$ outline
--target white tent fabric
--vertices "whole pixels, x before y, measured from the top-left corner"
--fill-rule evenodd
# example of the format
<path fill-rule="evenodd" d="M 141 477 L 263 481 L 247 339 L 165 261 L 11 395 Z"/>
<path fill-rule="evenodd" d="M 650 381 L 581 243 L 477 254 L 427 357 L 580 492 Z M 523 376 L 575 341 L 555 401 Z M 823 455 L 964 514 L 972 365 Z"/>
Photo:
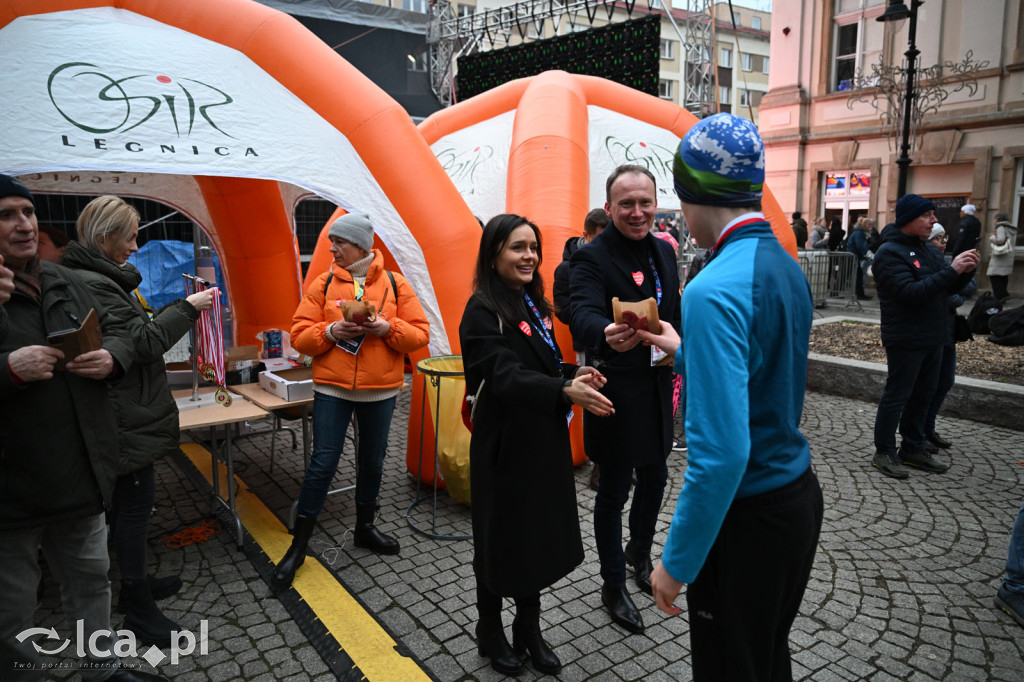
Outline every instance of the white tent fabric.
<path fill-rule="evenodd" d="M 430 352 L 438 356 L 449 352 L 447 336 L 421 249 L 396 210 L 347 138 L 239 51 L 128 11 L 104 7 L 19 17 L 0 30 L 0 57 L 5 65 L 5 76 L 16 75 L 19 106 L 0 107 L 0 171 L 17 175 L 62 170 L 123 171 L 258 178 L 283 181 L 303 187 L 351 211 L 362 211 L 373 217 L 376 231 L 416 290 L 432 326 Z"/>

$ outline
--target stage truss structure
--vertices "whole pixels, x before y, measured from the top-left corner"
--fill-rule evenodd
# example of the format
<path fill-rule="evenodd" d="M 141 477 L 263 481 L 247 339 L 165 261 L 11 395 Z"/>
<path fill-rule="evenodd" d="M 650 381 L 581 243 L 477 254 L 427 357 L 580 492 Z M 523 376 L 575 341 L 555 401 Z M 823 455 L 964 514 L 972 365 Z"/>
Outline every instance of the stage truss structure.
<path fill-rule="evenodd" d="M 683 73 L 683 106 L 699 118 L 715 112 L 713 28 L 712 0 L 687 0 L 686 11 L 666 12 L 660 0 L 646 0 L 645 8 L 638 8 L 635 0 L 525 0 L 493 9 L 458 15 L 451 1 L 433 0 L 429 7 L 427 37 L 431 90 L 444 106 L 453 105 L 455 97 L 454 83 L 456 60 L 464 56 L 542 39 L 548 27 L 557 35 L 630 19 L 635 11 L 644 14 L 658 13 L 669 19 L 681 44 L 684 58 Z M 683 14 L 682 26 L 676 20 L 676 14 Z"/>

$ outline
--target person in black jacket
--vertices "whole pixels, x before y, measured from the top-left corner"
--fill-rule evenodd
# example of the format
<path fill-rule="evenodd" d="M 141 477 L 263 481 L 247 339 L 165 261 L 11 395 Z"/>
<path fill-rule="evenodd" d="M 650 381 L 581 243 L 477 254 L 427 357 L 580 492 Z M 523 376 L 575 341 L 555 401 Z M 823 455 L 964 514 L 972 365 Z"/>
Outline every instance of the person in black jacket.
<path fill-rule="evenodd" d="M 794 232 L 798 249 L 805 249 L 808 236 L 807 222 L 802 217 L 801 212 L 797 211 L 792 213 L 792 219 L 791 226 Z"/>
<path fill-rule="evenodd" d="M 588 243 L 595 237 L 603 231 L 608 222 L 608 216 L 604 208 L 596 208 L 588 212 L 585 218 L 583 228 L 583 236 L 569 238 L 564 244 L 562 256 L 562 260 L 555 269 L 553 276 L 552 295 L 555 315 L 562 323 L 569 326 L 571 317 L 570 298 L 571 294 L 570 285 L 570 260 L 577 250 Z M 573 347 L 577 355 L 576 360 L 579 365 L 584 364 L 583 345 L 574 338 Z"/>
<path fill-rule="evenodd" d="M 926 414 L 937 387 L 943 346 L 948 334 L 948 296 L 966 286 L 981 258 L 976 250 L 965 251 L 948 265 L 940 252 L 926 243 L 936 222 L 933 203 L 920 195 L 907 194 L 896 203 L 896 221 L 883 230 L 883 243 L 875 257 L 872 267 L 881 308 L 881 340 L 886 350 L 888 371 L 886 384 L 877 411 L 874 432 L 875 453 L 871 463 L 889 477 L 903 479 L 910 475 L 905 465 L 936 473 L 944 473 L 950 466 L 936 460 L 930 455 L 925 425 Z M 895 446 L 897 427 L 902 437 L 900 449 Z"/>
<path fill-rule="evenodd" d="M 645 592 L 651 594 L 650 574 L 653 569 L 650 554 L 668 473 L 666 462 L 673 443 L 672 391 L 674 374 L 670 363 L 662 364 L 663 352 L 643 344 L 631 327 L 613 322 L 612 297 L 631 303 L 654 297 L 660 318 L 678 331 L 681 318 L 678 271 L 674 251 L 668 243 L 650 234 L 657 208 L 655 179 L 648 169 L 634 164 L 617 167 L 606 181 L 607 210 L 612 223 L 584 249 L 578 250 L 571 260 L 571 332 L 586 345 L 587 359 L 609 379 L 604 392 L 617 407 L 614 416 L 584 415 L 584 441 L 587 454 L 600 466 L 599 485 L 594 505 L 595 537 L 603 582 L 602 601 L 614 621 L 631 632 L 643 633 L 644 623 L 626 588 L 626 561 L 633 567 L 636 583 Z M 634 469 L 637 477 L 629 518 L 629 543 L 622 548 L 622 511 L 629 496 Z"/>
<path fill-rule="evenodd" d="M 476 627 L 479 652 L 501 673 L 515 675 L 523 668 L 522 656 L 527 653 L 537 671 L 557 676 L 561 663 L 540 634 L 540 591 L 565 576 L 583 560 L 567 415 L 575 403 L 599 415 L 611 414 L 613 405 L 599 390 L 605 379 L 595 369 L 562 362 L 539 269 L 543 257 L 538 227 L 518 215 L 504 214 L 491 219 L 482 231 L 473 294 L 467 305 L 459 329 L 468 392 L 473 396 L 473 427 L 470 448 L 474 560 L 479 620 Z M 511 649 L 501 622 L 502 597 L 513 597 L 516 606 Z"/>
<path fill-rule="evenodd" d="M 980 240 L 981 228 L 981 222 L 975 217 L 976 207 L 972 204 L 966 204 L 961 207 L 960 215 L 961 219 L 958 226 L 958 233 L 952 248 L 948 250 L 951 257 L 953 258 L 966 251 L 976 248 Z"/>
<path fill-rule="evenodd" d="M 72 632 L 81 627 L 87 641 L 78 641 L 88 660 L 80 675 L 86 680 L 154 680 L 163 679 L 140 671 L 119 668 L 110 621 L 109 559 L 104 511 L 109 503 L 116 478 L 117 422 L 108 395 L 108 381 L 123 376 L 128 341 L 123 329 L 107 316 L 73 271 L 39 259 L 34 198 L 26 187 L 12 177 L 0 174 L 0 252 L 6 267 L 14 272 L 14 290 L 4 307 L 8 315 L 7 336 L 0 345 L 0 492 L 0 679 L 40 679 L 40 658 L 35 637 L 17 636 L 42 623 L 35 622 L 40 547 L 61 587 L 62 604 Z M 47 342 L 48 335 L 81 325 L 91 310 L 98 312 L 104 347 L 70 358 Z M 55 367 L 60 359 L 67 360 L 66 370 Z"/>

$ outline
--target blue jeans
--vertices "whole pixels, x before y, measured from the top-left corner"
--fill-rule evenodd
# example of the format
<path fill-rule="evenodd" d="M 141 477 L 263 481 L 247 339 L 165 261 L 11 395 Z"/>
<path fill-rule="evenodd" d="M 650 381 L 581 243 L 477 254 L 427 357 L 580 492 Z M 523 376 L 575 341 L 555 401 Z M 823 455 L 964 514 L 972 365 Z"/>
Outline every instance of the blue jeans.
<path fill-rule="evenodd" d="M 114 546 L 122 580 L 141 581 L 147 579 L 147 542 L 149 523 L 155 499 L 154 467 L 150 465 L 137 471 L 121 476 L 117 479 L 112 500 L 111 517 L 111 531 L 114 537 Z"/>
<path fill-rule="evenodd" d="M 627 462 L 608 461 L 601 464 L 597 493 L 594 508 L 595 541 L 600 562 L 600 570 L 603 581 L 614 586 L 624 586 L 626 581 L 625 559 L 623 550 L 621 514 L 629 495 L 632 480 L 633 466 Z M 667 480 L 667 463 L 663 461 L 655 464 L 636 467 L 637 481 L 628 520 L 631 541 L 638 554 L 649 554 L 653 543 L 657 519 L 662 503 L 664 490 Z"/>
<path fill-rule="evenodd" d="M 1011 535 L 1006 568 L 1006 576 L 1003 583 L 1006 588 L 1020 594 L 1024 594 L 1024 504 L 1022 504 L 1015 521 Z"/>
<path fill-rule="evenodd" d="M 299 494 L 297 511 L 300 515 L 314 517 L 321 511 L 338 465 L 351 417 L 355 413 L 359 435 L 356 456 L 356 487 L 355 500 L 357 505 L 372 505 L 376 503 L 379 492 L 391 421 L 397 397 L 375 402 L 354 402 L 315 392 L 313 407 L 313 449 L 309 465 Z"/>
<path fill-rule="evenodd" d="M 81 671 L 84 680 L 101 680 L 110 676 L 120 663 L 112 651 L 110 615 L 111 593 L 108 577 L 109 561 L 106 526 L 102 513 L 78 519 L 23 529 L 0 532 L 0 634 L 0 679 L 40 680 L 40 670 L 11 673 L 15 662 L 39 665 L 56 660 L 51 655 L 43 659 L 33 646 L 33 641 L 48 650 L 59 648 L 59 642 L 40 639 L 38 635 L 18 643 L 16 635 L 29 628 L 56 626 L 53 622 L 36 622 L 37 590 L 41 575 L 38 559 L 40 546 L 54 576 L 59 583 L 63 609 L 68 622 L 69 638 L 76 642 L 77 621 L 82 620 L 85 639 L 81 644 L 86 650 L 88 661 L 98 667 Z M 96 638 L 96 652 L 90 652 L 87 642 L 91 633 L 102 632 L 109 633 Z"/>
<path fill-rule="evenodd" d="M 874 444 L 877 451 L 895 453 L 897 427 L 902 437 L 902 445 L 910 450 L 921 452 L 927 448 L 925 429 L 926 416 L 938 384 L 942 346 L 923 348 L 910 348 L 891 346 L 886 348 L 888 374 L 885 388 L 877 410 L 874 432 Z"/>

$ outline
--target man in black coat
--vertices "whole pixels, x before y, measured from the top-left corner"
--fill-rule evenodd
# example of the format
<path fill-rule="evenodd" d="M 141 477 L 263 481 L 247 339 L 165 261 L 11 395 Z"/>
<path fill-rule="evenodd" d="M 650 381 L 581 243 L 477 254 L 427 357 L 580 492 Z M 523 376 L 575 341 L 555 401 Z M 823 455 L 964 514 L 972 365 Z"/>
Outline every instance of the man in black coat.
<path fill-rule="evenodd" d="M 108 507 L 117 471 L 117 424 L 104 379 L 118 375 L 129 342 L 122 329 L 106 325 L 107 318 L 72 271 L 52 263 L 40 263 L 34 197 L 19 181 L 0 174 L 0 256 L 13 274 L 14 288 L 4 306 L 8 317 L 6 338 L 0 339 L 0 519 L 0 668 L 0 679 L 39 679 L 40 655 L 34 637 L 23 636 L 29 628 L 54 624 L 35 622 L 40 547 L 60 585 L 65 614 L 74 629 L 79 624 L 87 641 L 78 642 L 90 664 L 80 672 L 84 680 L 155 680 L 164 679 L 139 671 L 120 669 L 111 638 L 109 564 L 104 510 Z M 47 334 L 79 325 L 91 309 L 97 309 L 103 329 L 104 347 L 69 359 L 66 370 L 55 367 L 63 352 L 47 344 Z"/>
<path fill-rule="evenodd" d="M 588 361 L 608 378 L 603 392 L 615 404 L 615 415 L 604 417 L 584 414 L 584 442 L 587 454 L 600 466 L 601 473 L 594 509 L 595 537 L 603 581 L 602 600 L 613 620 L 635 634 L 644 632 L 642 619 L 626 588 L 626 561 L 633 567 L 637 585 L 650 595 L 651 549 L 667 476 L 666 460 L 672 446 L 672 363 L 661 364 L 663 354 L 653 346 L 645 346 L 630 326 L 613 323 L 612 297 L 629 303 L 655 298 L 660 318 L 679 330 L 681 317 L 678 272 L 675 256 L 670 244 L 650 234 L 657 208 L 655 179 L 648 169 L 635 165 L 618 166 L 606 182 L 606 209 L 612 223 L 585 248 L 578 250 L 571 260 L 571 329 L 574 337 L 584 342 Z M 623 549 L 621 514 L 628 497 L 635 469 L 637 480 L 629 516 L 629 543 Z"/>
<path fill-rule="evenodd" d="M 899 479 L 908 478 L 907 466 L 943 474 L 950 466 L 931 457 L 925 425 L 928 408 L 938 384 L 942 347 L 946 340 L 949 295 L 961 289 L 970 279 L 981 258 L 976 249 L 965 251 L 948 264 L 937 248 L 926 242 L 936 221 L 933 202 L 919 195 L 907 194 L 896 203 L 896 221 L 882 231 L 883 242 L 874 259 L 872 267 L 881 308 L 881 339 L 886 351 L 888 371 L 886 384 L 877 411 L 874 432 L 875 453 L 872 462 L 884 475 Z M 896 444 L 897 427 L 902 437 L 902 443 L 898 450 Z"/>
<path fill-rule="evenodd" d="M 801 212 L 797 211 L 792 213 L 792 219 L 791 226 L 795 235 L 798 249 L 805 249 L 808 236 L 808 230 L 806 220 L 802 218 Z"/>
<path fill-rule="evenodd" d="M 981 222 L 975 217 L 976 207 L 972 204 L 966 204 L 961 207 L 960 215 L 961 219 L 958 226 L 958 233 L 952 248 L 947 250 L 951 257 L 953 258 L 966 251 L 976 248 L 979 242 L 981 230 Z"/>

